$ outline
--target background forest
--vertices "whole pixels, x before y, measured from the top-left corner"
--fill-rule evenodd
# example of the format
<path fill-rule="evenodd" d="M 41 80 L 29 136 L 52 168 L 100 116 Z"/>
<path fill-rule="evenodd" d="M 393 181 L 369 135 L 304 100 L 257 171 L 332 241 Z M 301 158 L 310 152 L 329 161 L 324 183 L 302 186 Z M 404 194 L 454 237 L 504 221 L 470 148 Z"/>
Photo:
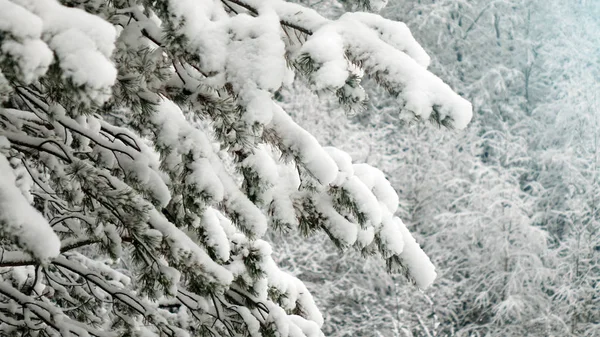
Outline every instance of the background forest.
<path fill-rule="evenodd" d="M 392 0 L 379 13 L 385 17 L 407 23 L 418 42 L 432 55 L 432 70 L 474 104 L 474 119 L 465 131 L 456 131 L 398 118 L 398 108 L 373 85 L 367 87 L 372 98 L 366 112 L 350 117 L 333 102 L 323 103 L 298 80 L 292 90 L 282 92 L 281 99 L 303 127 L 315 134 L 321 143 L 336 146 L 350 153 L 355 161 L 363 161 L 382 169 L 400 196 L 400 214 L 437 267 L 438 278 L 430 290 L 415 292 L 402 278 L 388 275 L 382 262 L 357 258 L 359 253 L 340 253 L 321 236 L 312 237 L 309 245 L 293 245 L 296 239 L 273 231 L 270 239 L 278 243 L 278 262 L 303 280 L 326 314 L 324 332 L 332 336 L 600 336 L 600 258 L 599 187 L 600 1 L 474 0 Z M 334 17 L 358 7 L 341 1 L 300 1 Z"/>

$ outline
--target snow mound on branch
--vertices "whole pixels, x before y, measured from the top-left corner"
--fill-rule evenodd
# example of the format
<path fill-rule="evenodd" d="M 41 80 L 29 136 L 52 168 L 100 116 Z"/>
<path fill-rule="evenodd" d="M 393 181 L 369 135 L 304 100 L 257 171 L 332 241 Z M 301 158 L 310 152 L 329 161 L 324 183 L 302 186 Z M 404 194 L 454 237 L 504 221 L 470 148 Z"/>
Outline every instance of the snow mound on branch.
<path fill-rule="evenodd" d="M 430 286 L 437 276 L 434 265 L 431 262 L 429 258 L 421 248 L 404 224 L 401 219 L 394 217 L 394 220 L 399 228 L 404 242 L 404 247 L 400 256 L 403 262 L 408 268 L 411 276 L 419 288 L 424 289 Z"/>
<path fill-rule="evenodd" d="M 110 88 L 116 80 L 117 70 L 109 59 L 115 47 L 116 31 L 114 26 L 95 15 L 90 14 L 80 9 L 63 6 L 55 0 L 12 0 L 36 15 L 42 21 L 42 36 L 45 42 L 54 52 L 58 60 L 59 67 L 63 72 L 63 76 L 71 80 L 74 85 L 80 87 L 85 87 L 86 93 L 90 99 L 101 104 L 110 98 Z M 34 53 L 29 53 L 24 57 L 29 58 L 39 57 Z M 22 21 L 19 21 L 19 27 L 25 26 Z M 42 47 L 38 45 L 36 50 L 43 51 Z"/>
<path fill-rule="evenodd" d="M 227 83 L 231 85 L 235 91 L 241 93 L 247 90 L 259 89 L 272 92 L 278 89 L 289 74 L 285 60 L 285 46 L 280 37 L 280 20 L 276 13 L 267 6 L 261 6 L 256 17 L 245 14 L 241 14 L 231 17 L 225 12 L 220 1 L 205 1 L 201 2 L 190 0 L 171 0 L 168 7 L 170 12 L 174 15 L 178 34 L 182 35 L 189 41 L 186 46 L 189 51 L 199 55 L 199 65 L 205 74 L 209 74 L 207 81 L 213 87 L 221 87 Z"/>
<path fill-rule="evenodd" d="M 344 42 L 342 38 L 336 31 L 333 26 L 328 25 L 317 31 L 302 46 L 298 52 L 299 56 L 307 55 L 318 64 L 318 70 L 309 74 L 309 78 L 314 90 L 323 90 L 329 88 L 342 88 L 350 74 L 347 61 L 344 54 Z"/>
<path fill-rule="evenodd" d="M 427 53 L 415 39 L 407 25 L 401 22 L 386 19 L 376 14 L 360 12 L 354 13 L 347 13 L 343 16 L 360 22 L 379 33 L 380 39 L 400 51 L 404 52 L 425 69 L 429 66 L 431 59 Z"/>
<path fill-rule="evenodd" d="M 152 209 L 149 214 L 149 222 L 152 227 L 161 232 L 162 236 L 169 242 L 173 256 L 180 258 L 177 262 L 200 268 L 212 277 L 211 279 L 223 285 L 229 285 L 233 280 L 233 275 L 225 268 L 217 263 L 197 244 L 187 235 L 173 224 L 168 221 L 156 210 Z"/>
<path fill-rule="evenodd" d="M 267 275 L 268 285 L 283 294 L 282 300 L 282 308 L 291 312 L 298 307 L 301 308 L 306 318 L 313 322 L 319 327 L 323 326 L 324 319 L 316 304 L 312 295 L 301 280 L 279 269 L 269 254 L 261 266 Z"/>
<path fill-rule="evenodd" d="M 389 212 L 393 214 L 397 210 L 399 202 L 399 198 L 396 192 L 389 182 L 385 177 L 384 173 L 378 169 L 367 164 L 354 164 L 353 169 L 357 177 L 370 189 L 380 202 L 384 204 Z"/>
<path fill-rule="evenodd" d="M 52 61 L 53 56 L 51 51 L 48 47 L 41 39 L 43 24 L 42 20 L 37 16 L 31 13 L 24 8 L 7 0 L 0 0 L 0 33 L 4 38 L 0 47 L 0 51 L 4 54 L 8 55 L 16 61 L 18 70 L 16 69 L 17 75 L 23 82 L 30 83 L 46 73 Z"/>
<path fill-rule="evenodd" d="M 205 211 L 198 223 L 198 225 L 203 227 L 206 233 L 207 238 L 206 245 L 214 249 L 217 258 L 223 261 L 227 261 L 230 256 L 230 244 L 226 233 L 216 210 L 209 206 Z"/>
<path fill-rule="evenodd" d="M 293 154 L 296 159 L 300 163 L 323 185 L 327 185 L 333 181 L 337 176 L 338 168 L 335 162 L 327 153 L 313 136 L 294 122 L 290 116 L 280 107 L 273 102 L 273 118 L 269 126 L 280 136 L 284 147 Z"/>
<path fill-rule="evenodd" d="M 334 160 L 339 168 L 338 174 L 332 185 L 339 187 L 346 191 L 355 204 L 356 210 L 361 213 L 366 221 L 361 226 L 348 220 L 347 214 L 342 213 L 334 207 L 334 201 L 329 193 L 321 193 L 317 200 L 316 208 L 327 220 L 325 226 L 329 234 L 347 246 L 357 243 L 362 249 L 372 243 L 375 238 L 380 252 L 383 258 L 387 259 L 397 256 L 408 270 L 409 275 L 415 282 L 417 286 L 423 289 L 431 285 L 436 276 L 435 267 L 401 220 L 392 214 L 398 209 L 399 198 L 389 182 L 381 171 L 367 164 L 352 164 L 349 155 L 339 149 L 327 147 L 326 151 Z"/>
<path fill-rule="evenodd" d="M 19 189 L 15 184 L 15 177 L 8 161 L 4 155 L 0 154 L 0 231 L 3 237 L 18 238 L 17 244 L 34 257 L 42 262 L 46 262 L 60 254 L 61 242 L 50 226 L 47 220 L 34 208 L 30 205 Z"/>
<path fill-rule="evenodd" d="M 184 165 L 189 171 L 184 182 L 188 188 L 209 199 L 209 203 L 223 202 L 230 216 L 234 215 L 237 219 L 236 224 L 245 228 L 248 235 L 260 237 L 267 231 L 267 220 L 263 213 L 257 208 L 239 188 L 237 184 L 225 168 L 221 160 L 213 150 L 211 142 L 208 136 L 203 130 L 193 127 L 186 119 L 180 108 L 170 100 L 163 99 L 158 106 L 156 113 L 153 117 L 152 123 L 160 127 L 159 141 L 156 145 L 162 148 L 172 149 L 165 157 L 164 164 L 171 171 L 181 171 Z M 190 164 L 182 161 L 184 157 L 191 157 L 195 160 Z"/>
<path fill-rule="evenodd" d="M 227 81 L 231 83 L 235 89 L 239 90 L 250 82 L 258 88 L 273 92 L 280 87 L 286 75 L 285 46 L 280 37 L 280 25 L 278 16 L 271 10 L 269 11 L 262 11 L 258 17 L 253 17 L 246 15 L 238 15 L 232 18 L 227 26 L 232 38 L 227 47 Z"/>
<path fill-rule="evenodd" d="M 376 32 L 350 15 L 343 15 L 338 22 L 332 23 L 337 26 L 338 32 L 344 39 L 350 59 L 361 64 L 368 74 L 375 74 L 379 77 L 378 81 L 393 92 L 398 92 L 400 97 L 404 102 L 403 110 L 425 120 L 435 113 L 438 120 L 458 129 L 465 128 L 472 118 L 472 104 L 458 95 L 443 81 L 428 71 L 412 57 L 381 39 Z"/>

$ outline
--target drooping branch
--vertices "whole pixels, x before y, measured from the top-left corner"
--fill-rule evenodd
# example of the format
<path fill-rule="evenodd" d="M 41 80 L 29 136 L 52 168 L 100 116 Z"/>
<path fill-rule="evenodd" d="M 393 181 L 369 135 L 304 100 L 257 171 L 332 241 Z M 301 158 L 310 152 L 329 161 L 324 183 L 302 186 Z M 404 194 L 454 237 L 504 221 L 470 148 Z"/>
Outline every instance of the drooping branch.
<path fill-rule="evenodd" d="M 60 309 L 47 302 L 38 301 L 22 293 L 6 282 L 0 282 L 0 294 L 5 296 L 14 301 L 31 312 L 42 321 L 58 333 L 66 332 L 83 337 L 88 335 L 100 337 L 118 337 L 117 333 L 106 331 L 102 331 L 78 321 L 74 321 L 70 318 L 62 313 Z"/>

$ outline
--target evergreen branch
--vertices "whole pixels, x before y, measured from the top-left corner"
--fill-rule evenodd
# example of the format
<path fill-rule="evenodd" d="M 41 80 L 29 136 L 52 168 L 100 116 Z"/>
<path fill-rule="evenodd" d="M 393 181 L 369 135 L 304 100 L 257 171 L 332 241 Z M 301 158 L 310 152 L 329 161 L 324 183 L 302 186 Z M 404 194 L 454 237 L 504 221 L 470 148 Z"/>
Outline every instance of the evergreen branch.
<path fill-rule="evenodd" d="M 122 303 L 140 314 L 140 315 L 153 322 L 152 324 L 156 326 L 160 330 L 164 332 L 168 325 L 165 319 L 156 321 L 154 320 L 163 317 L 156 313 L 156 309 L 136 296 L 135 294 L 130 292 L 125 289 L 120 289 L 108 283 L 100 276 L 65 258 L 66 257 L 59 256 L 52 261 L 52 264 L 69 270 L 77 274 L 97 286 L 105 292 L 111 295 L 112 299 L 117 299 Z"/>
<path fill-rule="evenodd" d="M 4 132 L 0 131 L 0 135 L 6 137 L 12 144 L 17 145 L 16 148 L 20 148 L 23 147 L 27 148 L 31 148 L 51 154 L 56 157 L 61 159 L 69 164 L 73 162 L 73 158 L 66 147 L 56 141 L 45 138 L 39 138 L 31 137 L 26 135 L 9 132 Z M 48 144 L 52 144 L 56 146 L 60 151 L 52 147 L 48 146 Z"/>
<path fill-rule="evenodd" d="M 8 284 L 6 281 L 0 282 L 0 294 L 4 295 L 19 304 L 24 308 L 26 308 L 42 321 L 53 329 L 58 333 L 66 331 L 78 336 L 84 337 L 84 332 L 90 335 L 100 337 L 117 337 L 116 333 L 101 331 L 86 325 L 81 322 L 74 322 L 68 317 L 62 314 L 62 318 L 59 322 L 55 318 L 57 308 L 48 303 L 37 301 L 19 291 Z"/>

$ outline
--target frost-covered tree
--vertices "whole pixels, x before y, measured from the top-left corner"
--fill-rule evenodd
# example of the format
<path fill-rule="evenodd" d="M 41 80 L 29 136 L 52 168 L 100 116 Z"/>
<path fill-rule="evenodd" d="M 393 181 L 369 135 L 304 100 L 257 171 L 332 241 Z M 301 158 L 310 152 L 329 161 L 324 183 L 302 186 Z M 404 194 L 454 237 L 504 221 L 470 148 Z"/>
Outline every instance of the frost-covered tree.
<path fill-rule="evenodd" d="M 562 19 L 546 34 L 547 44 L 540 51 L 544 71 L 539 73 L 539 79 L 552 83 L 546 101 L 534 111 L 538 118 L 545 126 L 535 143 L 537 158 L 535 168 L 529 178 L 536 181 L 535 191 L 539 196 L 537 221 L 549 231 L 553 248 L 555 275 L 549 293 L 552 297 L 552 304 L 561 323 L 560 334 L 572 336 L 593 336 L 600 333 L 600 319 L 596 309 L 600 303 L 599 291 L 600 287 L 600 227 L 598 207 L 599 188 L 600 122 L 598 118 L 600 69 L 597 64 L 598 34 L 597 12 L 599 8 L 597 3 L 582 3 L 575 6 L 566 6 L 558 1 L 554 6 Z"/>
<path fill-rule="evenodd" d="M 371 77 L 394 97 L 401 113 L 462 129 L 471 119 L 471 105 L 426 69 L 430 59 L 403 24 L 365 13 L 348 14 L 332 21 L 307 8 L 282 1 L 228 0 L 117 0 L 110 1 L 0 0 L 0 331 L 6 336 L 320 336 L 323 319 L 304 283 L 277 268 L 270 245 L 261 239 L 268 228 L 297 228 L 305 234 L 323 230 L 339 248 L 352 248 L 385 261 L 389 271 L 400 271 L 421 289 L 431 284 L 435 276 L 434 267 L 396 214 L 398 197 L 380 170 L 365 164 L 353 164 L 349 155 L 335 148 L 321 146 L 312 135 L 296 124 L 273 98 L 297 75 L 304 77 L 314 92 L 333 95 L 341 106 L 350 111 L 362 110 L 368 98 L 360 84 L 363 77 Z"/>

